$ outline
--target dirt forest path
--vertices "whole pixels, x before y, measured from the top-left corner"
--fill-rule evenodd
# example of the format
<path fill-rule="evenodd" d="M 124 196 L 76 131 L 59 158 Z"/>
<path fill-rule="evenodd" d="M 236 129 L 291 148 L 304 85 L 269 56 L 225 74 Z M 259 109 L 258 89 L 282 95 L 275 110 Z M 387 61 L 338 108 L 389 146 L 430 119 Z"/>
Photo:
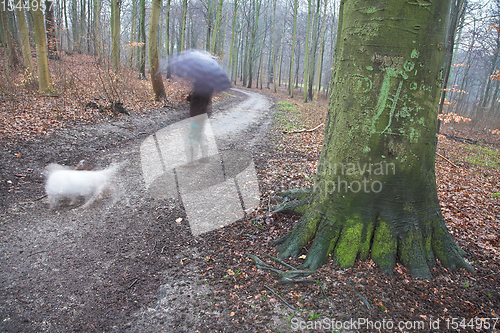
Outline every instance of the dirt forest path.
<path fill-rule="evenodd" d="M 184 206 L 179 197 L 157 196 L 145 188 L 141 158 L 141 145 L 156 133 L 187 118 L 187 104 L 175 109 L 163 109 L 92 125 L 77 125 L 63 129 L 47 137 L 27 142 L 0 142 L 0 180 L 2 184 L 0 191 L 0 332 L 161 332 L 182 331 L 205 320 L 196 308 L 214 288 L 203 282 L 193 258 L 204 257 L 199 245 L 211 242 L 206 236 L 193 237 Z M 213 117 L 209 120 L 218 151 L 246 151 L 251 159 L 267 142 L 267 134 L 271 121 L 273 102 L 266 96 L 248 90 L 234 89 L 228 92 L 233 96 L 213 105 Z M 129 162 L 118 177 L 116 186 L 120 198 L 114 204 L 108 195 L 85 210 L 63 207 L 51 212 L 44 194 L 42 169 L 51 162 L 74 166 L 82 158 L 99 170 L 114 162 Z M 245 201 L 244 194 L 240 194 L 240 202 Z"/>

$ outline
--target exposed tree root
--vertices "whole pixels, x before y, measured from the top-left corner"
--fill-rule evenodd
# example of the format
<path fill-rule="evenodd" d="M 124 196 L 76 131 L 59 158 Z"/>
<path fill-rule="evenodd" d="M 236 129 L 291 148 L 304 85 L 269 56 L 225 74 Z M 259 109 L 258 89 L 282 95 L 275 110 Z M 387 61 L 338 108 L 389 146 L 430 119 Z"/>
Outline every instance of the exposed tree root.
<path fill-rule="evenodd" d="M 294 311 L 296 310 L 296 309 L 282 298 L 279 294 L 269 287 L 267 286 L 263 286 L 270 291 L 277 297 L 286 305 L 291 309 Z"/>
<path fill-rule="evenodd" d="M 368 310 L 372 311 L 373 309 L 372 307 L 366 298 L 358 291 L 348 282 L 345 283 L 352 287 L 353 287 L 353 289 L 354 293 L 360 297 L 361 301 L 365 304 L 368 309 Z"/>
<path fill-rule="evenodd" d="M 325 263 L 330 256 L 334 264 L 344 268 L 352 267 L 356 259 L 364 260 L 371 257 L 381 270 L 391 276 L 397 261 L 406 266 L 414 277 L 431 278 L 430 268 L 434 266 L 437 258 L 447 269 L 463 268 L 472 273 L 475 271 L 462 257 L 465 253 L 454 241 L 446 227 L 438 207 L 431 207 L 425 202 L 413 202 L 400 199 L 395 202 L 371 203 L 367 200 L 360 204 L 350 205 L 348 200 L 343 206 L 331 203 L 316 203 L 312 197 L 303 198 L 307 191 L 288 191 L 283 197 L 296 199 L 283 203 L 273 212 L 278 212 L 302 215 L 296 226 L 291 232 L 272 243 L 279 246 L 280 258 L 296 257 L 305 246 L 312 241 L 308 254 L 302 268 L 313 271 Z M 399 205 L 405 209 L 397 209 Z"/>
<path fill-rule="evenodd" d="M 307 279 L 303 279 L 315 272 L 314 271 L 306 270 L 297 270 L 292 266 L 285 263 L 282 260 L 268 255 L 272 260 L 283 265 L 288 268 L 293 268 L 285 272 L 268 265 L 255 255 L 248 255 L 248 257 L 254 261 L 258 269 L 263 270 L 269 271 L 277 275 L 280 279 L 280 284 L 301 283 L 315 283 L 315 280 Z"/>

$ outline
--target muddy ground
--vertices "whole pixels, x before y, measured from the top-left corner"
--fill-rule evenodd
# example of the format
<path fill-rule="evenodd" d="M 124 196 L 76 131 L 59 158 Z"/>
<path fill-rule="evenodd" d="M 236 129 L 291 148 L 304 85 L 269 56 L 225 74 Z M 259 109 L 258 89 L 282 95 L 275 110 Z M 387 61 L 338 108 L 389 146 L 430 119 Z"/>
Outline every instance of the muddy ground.
<path fill-rule="evenodd" d="M 193 259 L 205 257 L 203 246 L 210 246 L 210 234 L 193 237 L 181 201 L 177 198 L 154 198 L 145 191 L 141 173 L 139 148 L 144 139 L 164 127 L 188 117 L 188 103 L 139 114 L 123 115 L 98 124 L 90 125 L 75 124 L 52 134 L 32 141 L 1 142 L 0 160 L 1 166 L 0 218 L 1 260 L 0 331 L 5 332 L 140 332 L 167 332 L 190 327 L 205 327 L 203 323 L 215 315 L 198 313 L 198 304 L 210 302 L 206 297 L 214 292 L 213 287 L 205 281 Z M 72 166 L 82 160 L 92 168 L 101 169 L 113 162 L 129 161 L 116 180 L 119 198 L 115 204 L 108 194 L 87 209 L 63 206 L 51 211 L 44 193 L 43 167 L 53 162 Z M 217 142 L 219 149 L 239 149 L 251 152 L 257 164 L 268 145 L 267 131 L 271 118 L 271 109 L 261 109 L 252 124 L 244 124 L 245 120 Z M 239 91 L 230 91 L 231 96 L 212 105 L 213 116 L 227 116 L 242 110 L 237 106 L 249 97 Z M 262 96 L 271 107 L 273 103 L 266 97 Z"/>

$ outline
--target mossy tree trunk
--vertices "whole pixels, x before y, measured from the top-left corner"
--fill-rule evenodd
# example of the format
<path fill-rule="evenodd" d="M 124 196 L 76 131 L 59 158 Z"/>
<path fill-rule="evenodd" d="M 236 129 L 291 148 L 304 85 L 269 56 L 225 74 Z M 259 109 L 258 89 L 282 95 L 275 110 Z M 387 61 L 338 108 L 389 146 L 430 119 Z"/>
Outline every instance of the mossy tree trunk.
<path fill-rule="evenodd" d="M 297 200 L 283 204 L 278 210 L 288 210 L 303 215 L 294 230 L 277 242 L 281 257 L 297 256 L 305 244 L 313 241 L 303 266 L 309 269 L 319 268 L 331 255 L 334 264 L 344 267 L 351 267 L 357 258 L 362 260 L 371 257 L 384 272 L 391 274 L 398 259 L 413 275 L 428 278 L 437 257 L 444 266 L 452 269 L 461 267 L 474 271 L 461 256 L 465 253 L 455 243 L 447 229 L 442 216 L 437 194 L 435 172 L 436 130 L 445 38 L 451 1 L 359 1 L 342 1 L 340 8 L 338 42 L 335 59 L 333 82 L 323 144 L 314 185 L 310 191 L 289 192 L 285 195 Z"/>
<path fill-rule="evenodd" d="M 33 61 L 31 54 L 29 35 L 25 17 L 24 9 L 17 7 L 15 10 L 16 18 L 18 23 L 20 34 L 21 41 L 22 45 L 22 52 L 24 63 L 26 70 L 26 74 L 28 75 L 29 81 L 33 80 L 35 77 Z"/>
<path fill-rule="evenodd" d="M 166 95 L 161 75 L 161 71 L 159 70 L 158 47 L 158 30 L 159 16 L 161 5 L 161 0 L 153 0 L 151 4 L 148 33 L 148 47 L 151 78 L 152 85 L 155 96 L 155 101 L 164 100 L 166 97 Z"/>
<path fill-rule="evenodd" d="M 182 5 L 181 25 L 180 36 L 180 44 L 179 51 L 181 52 L 185 50 L 185 42 L 186 32 L 187 16 L 188 0 L 183 0 Z"/>
<path fill-rule="evenodd" d="M 146 79 L 145 74 L 146 52 L 146 43 L 145 20 L 145 0 L 140 0 L 140 6 L 139 29 L 139 42 L 140 46 L 139 53 L 139 74 L 141 79 Z"/>
<path fill-rule="evenodd" d="M 20 62 L 17 56 L 16 49 L 16 44 L 13 37 L 11 31 L 15 31 L 11 28 L 9 28 L 9 22 L 10 18 L 8 16 L 13 14 L 9 11 L 2 10 L 0 14 L 0 18 L 3 32 L 2 39 L 3 43 L 7 49 L 5 51 L 8 57 L 8 61 L 12 67 L 16 68 L 20 63 Z"/>
<path fill-rule="evenodd" d="M 220 39 L 221 33 L 220 29 L 221 23 L 223 4 L 224 0 L 219 0 L 217 9 L 215 23 L 211 40 L 210 48 L 210 52 L 214 55 L 216 54 L 220 57 L 222 54 L 222 50 L 218 49 L 216 51 L 216 43 L 218 40 L 218 36 Z"/>
<path fill-rule="evenodd" d="M 37 61 L 38 74 L 39 90 L 41 92 L 48 92 L 50 88 L 50 78 L 48 62 L 47 51 L 47 45 L 45 32 L 44 17 L 41 7 L 36 10 L 32 9 L 31 11 L 32 13 L 34 25 L 35 38 Z"/>

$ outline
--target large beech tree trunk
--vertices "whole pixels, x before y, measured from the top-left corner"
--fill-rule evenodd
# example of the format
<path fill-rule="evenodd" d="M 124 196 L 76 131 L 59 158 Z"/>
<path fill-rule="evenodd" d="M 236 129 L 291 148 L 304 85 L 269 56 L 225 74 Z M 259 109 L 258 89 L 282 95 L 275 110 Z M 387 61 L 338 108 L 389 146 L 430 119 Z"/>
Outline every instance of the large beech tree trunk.
<path fill-rule="evenodd" d="M 153 0 L 151 4 L 150 17 L 149 21 L 148 36 L 148 44 L 149 62 L 152 86 L 155 94 L 155 100 L 159 101 L 166 98 L 166 95 L 162 79 L 161 72 L 159 70 L 158 47 L 158 30 L 159 16 L 161 5 L 161 0 Z"/>
<path fill-rule="evenodd" d="M 277 241 L 281 257 L 297 256 L 305 244 L 313 241 L 303 266 L 313 270 L 324 264 L 331 253 L 333 263 L 342 267 L 351 267 L 357 259 L 372 259 L 384 272 L 391 274 L 398 259 L 413 275 L 428 278 L 437 258 L 444 266 L 452 269 L 460 267 L 474 271 L 461 256 L 465 253 L 456 244 L 449 233 L 442 217 L 437 194 L 435 173 L 436 129 L 441 80 L 441 68 L 445 51 L 444 45 L 451 1 L 381 1 L 360 0 L 340 2 L 339 33 L 334 69 L 333 89 L 331 94 L 323 144 L 313 189 L 289 192 L 284 195 L 296 200 L 282 204 L 276 211 L 290 211 L 303 214 L 297 225 L 288 235 Z"/>

